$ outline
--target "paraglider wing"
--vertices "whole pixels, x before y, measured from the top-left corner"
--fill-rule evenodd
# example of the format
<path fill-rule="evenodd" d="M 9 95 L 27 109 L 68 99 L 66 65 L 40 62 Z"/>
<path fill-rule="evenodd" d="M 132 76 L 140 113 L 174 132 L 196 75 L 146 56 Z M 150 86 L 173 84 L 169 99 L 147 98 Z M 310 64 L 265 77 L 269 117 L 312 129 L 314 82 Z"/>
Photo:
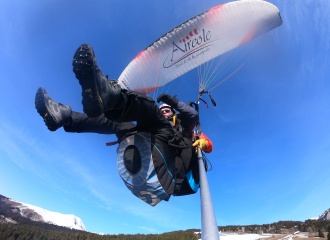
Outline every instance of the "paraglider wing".
<path fill-rule="evenodd" d="M 275 28 L 281 25 L 282 23 L 278 8 L 272 4 L 262 0 L 243 0 L 226 3 L 210 9 L 188 20 L 165 34 L 150 45 L 133 59 L 119 77 L 119 83 L 123 88 L 140 92 L 147 94 L 152 92 L 187 72 L 202 64 L 247 42 L 254 38 Z"/>

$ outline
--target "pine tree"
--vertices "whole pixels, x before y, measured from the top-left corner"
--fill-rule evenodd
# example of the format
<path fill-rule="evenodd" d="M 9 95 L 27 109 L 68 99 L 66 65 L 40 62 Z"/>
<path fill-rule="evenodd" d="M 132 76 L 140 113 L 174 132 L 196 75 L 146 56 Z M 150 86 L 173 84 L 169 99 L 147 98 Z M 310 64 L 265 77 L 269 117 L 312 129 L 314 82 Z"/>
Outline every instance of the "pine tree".
<path fill-rule="evenodd" d="M 322 231 L 321 230 L 320 228 L 318 232 L 319 233 L 319 237 L 324 238 L 324 235 Z"/>

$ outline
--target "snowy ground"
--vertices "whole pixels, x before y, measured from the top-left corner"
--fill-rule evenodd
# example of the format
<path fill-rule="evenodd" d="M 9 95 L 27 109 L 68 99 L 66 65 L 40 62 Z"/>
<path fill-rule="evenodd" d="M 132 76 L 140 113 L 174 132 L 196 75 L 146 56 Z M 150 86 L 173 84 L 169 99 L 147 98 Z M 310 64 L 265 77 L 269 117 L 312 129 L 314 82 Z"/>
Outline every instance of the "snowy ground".
<path fill-rule="evenodd" d="M 251 240 L 266 239 L 271 237 L 275 234 L 265 234 L 261 235 L 257 234 L 239 234 L 221 233 L 220 236 L 220 240 Z M 276 233 L 275 235 L 277 235 Z"/>
<path fill-rule="evenodd" d="M 302 233 L 301 233 L 294 235 L 298 238 L 309 238 L 308 235 L 308 233 L 306 232 Z"/>
<path fill-rule="evenodd" d="M 260 239 L 269 238 L 273 235 L 269 235 L 263 234 L 265 235 L 253 234 L 239 234 L 241 235 L 235 234 L 221 234 L 220 237 L 221 240 L 255 240 Z"/>

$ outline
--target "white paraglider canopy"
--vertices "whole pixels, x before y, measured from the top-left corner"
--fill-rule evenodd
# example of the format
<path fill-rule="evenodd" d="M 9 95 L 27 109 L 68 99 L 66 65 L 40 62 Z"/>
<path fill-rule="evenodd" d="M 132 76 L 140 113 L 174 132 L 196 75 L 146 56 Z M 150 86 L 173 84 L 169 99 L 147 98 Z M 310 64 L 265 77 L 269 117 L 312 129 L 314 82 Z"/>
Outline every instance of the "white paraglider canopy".
<path fill-rule="evenodd" d="M 260 35 L 269 31 L 281 25 L 282 23 L 278 8 L 272 4 L 262 0 L 241 0 L 220 5 L 210 9 L 186 21 L 165 34 L 150 45 L 133 59 L 119 77 L 119 84 L 123 88 L 140 92 L 147 94 L 156 90 L 189 71 L 208 61 L 241 45 Z"/>

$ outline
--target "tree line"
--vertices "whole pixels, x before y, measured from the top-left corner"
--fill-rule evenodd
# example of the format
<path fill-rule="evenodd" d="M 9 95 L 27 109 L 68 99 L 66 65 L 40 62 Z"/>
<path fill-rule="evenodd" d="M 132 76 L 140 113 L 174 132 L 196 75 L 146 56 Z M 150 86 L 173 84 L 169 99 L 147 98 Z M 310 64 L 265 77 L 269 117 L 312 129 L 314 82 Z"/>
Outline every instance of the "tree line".
<path fill-rule="evenodd" d="M 132 235 L 128 234 L 110 235 L 106 235 L 102 236 L 97 234 L 81 231 L 46 223 L 34 221 L 23 217 L 18 213 L 13 212 L 1 206 L 0 202 L 0 214 L 17 222 L 17 225 L 9 224 L 0 224 L 0 240 L 5 239 L 75 239 L 83 240 L 104 239 L 118 239 L 129 240 L 134 239 L 138 240 L 143 239 L 153 240 L 172 239 L 183 240 L 187 239 L 192 240 L 196 240 L 201 238 L 200 234 L 194 234 L 194 232 L 200 232 L 200 229 L 191 229 L 184 231 L 177 231 L 160 234 L 138 234 Z M 281 221 L 269 224 L 256 225 L 238 225 L 220 226 L 218 227 L 219 231 L 226 232 L 249 233 L 280 233 L 284 229 L 288 229 L 292 233 L 297 231 L 314 233 L 321 232 L 330 232 L 330 221 L 322 220 L 306 220 L 305 222 L 297 221 Z M 330 235 L 328 235 L 328 239 L 330 240 Z"/>
<path fill-rule="evenodd" d="M 33 221 L 29 219 L 22 217 L 19 213 L 15 213 L 5 208 L 0 205 L 0 214 L 17 222 L 17 225 L 4 223 L 0 225 L 0 240 L 27 240 L 31 239 L 42 240 L 72 240 L 70 239 L 79 240 L 106 240 L 110 239 L 123 240 L 170 240 L 174 239 L 181 240 L 197 240 L 200 238 L 199 235 L 194 234 L 194 231 L 201 231 L 197 229 L 196 230 L 192 229 L 184 231 L 176 231 L 167 233 L 159 234 L 135 234 L 103 235 L 103 236 L 93 233 L 71 229 L 51 224 L 41 222 Z"/>
<path fill-rule="evenodd" d="M 65 232 L 61 231 L 49 230 L 34 226 L 26 225 L 0 224 L 0 240 L 27 240 L 31 239 L 36 240 L 97 240 L 109 240 L 113 239 L 120 240 L 181 240 L 199 240 L 198 236 L 192 232 L 186 231 L 179 231 L 167 233 L 159 234 L 147 234 L 149 235 L 139 234 L 132 235 L 130 234 L 108 235 L 104 235 L 102 236 L 97 234 L 85 232 L 79 231 L 81 232 Z"/>
<path fill-rule="evenodd" d="M 256 225 L 236 225 L 220 226 L 218 227 L 219 231 L 225 232 L 258 233 L 280 233 L 285 229 L 289 230 L 290 233 L 293 233 L 297 231 L 315 233 L 320 231 L 323 232 L 330 232 L 330 220 L 306 220 L 305 222 L 297 221 L 281 221 L 269 224 Z M 244 232 L 243 230 L 244 227 Z"/>

